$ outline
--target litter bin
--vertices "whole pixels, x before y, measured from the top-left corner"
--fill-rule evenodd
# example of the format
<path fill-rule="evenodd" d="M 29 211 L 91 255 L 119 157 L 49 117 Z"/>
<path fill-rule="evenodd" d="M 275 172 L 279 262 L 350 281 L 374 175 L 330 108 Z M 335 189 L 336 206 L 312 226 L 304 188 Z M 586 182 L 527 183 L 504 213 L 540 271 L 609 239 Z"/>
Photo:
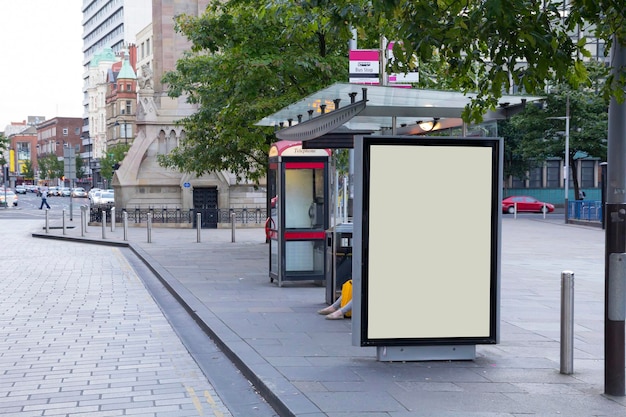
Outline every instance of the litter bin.
<path fill-rule="evenodd" d="M 345 282 L 352 277 L 352 247 L 353 223 L 344 223 L 332 227 L 326 231 L 326 251 L 327 249 L 325 276 L 326 286 L 326 303 L 331 304 L 340 296 L 342 287 Z"/>

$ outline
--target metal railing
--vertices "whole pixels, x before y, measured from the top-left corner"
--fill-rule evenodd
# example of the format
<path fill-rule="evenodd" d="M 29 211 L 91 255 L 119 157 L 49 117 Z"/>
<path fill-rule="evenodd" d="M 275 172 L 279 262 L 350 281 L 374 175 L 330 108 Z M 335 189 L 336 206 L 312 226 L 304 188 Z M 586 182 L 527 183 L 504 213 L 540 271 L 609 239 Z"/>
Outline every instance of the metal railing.
<path fill-rule="evenodd" d="M 603 213 L 601 201 L 595 200 L 575 200 L 568 202 L 568 220 L 579 220 L 593 222 L 603 222 Z"/>
<path fill-rule="evenodd" d="M 157 207 L 126 209 L 115 209 L 111 203 L 104 205 L 92 205 L 90 208 L 90 222 L 101 223 L 104 211 L 111 222 L 111 215 L 115 216 L 115 222 L 121 222 L 125 219 L 123 213 L 127 213 L 127 219 L 128 223 L 144 224 L 148 222 L 148 216 L 153 224 L 156 223 L 165 224 L 169 223 L 178 224 L 190 224 L 195 225 L 196 217 L 197 212 L 202 214 L 203 210 L 198 210 L 192 209 L 184 210 L 180 208 Z M 238 208 L 236 209 L 231 208 L 227 209 L 213 209 L 216 224 L 221 223 L 231 224 L 233 221 L 238 224 L 255 225 L 262 226 L 265 222 L 267 215 L 265 208 Z"/>

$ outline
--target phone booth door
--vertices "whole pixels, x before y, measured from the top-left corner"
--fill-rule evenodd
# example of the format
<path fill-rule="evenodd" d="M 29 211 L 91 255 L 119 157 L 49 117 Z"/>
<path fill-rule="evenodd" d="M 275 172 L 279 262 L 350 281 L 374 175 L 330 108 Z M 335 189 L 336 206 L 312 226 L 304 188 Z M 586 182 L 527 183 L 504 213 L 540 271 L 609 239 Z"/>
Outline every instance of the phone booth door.
<path fill-rule="evenodd" d="M 325 260 L 326 254 L 325 245 L 326 231 L 329 226 L 329 150 L 302 150 L 300 142 L 289 142 L 291 146 L 282 150 L 274 162 L 270 157 L 269 188 L 269 197 L 274 192 L 272 183 L 275 183 L 275 196 L 270 198 L 270 216 L 268 220 L 268 238 L 270 242 L 270 276 L 272 282 L 276 278 L 280 287 L 284 281 L 300 281 L 304 280 L 321 281 L 325 279 Z"/>

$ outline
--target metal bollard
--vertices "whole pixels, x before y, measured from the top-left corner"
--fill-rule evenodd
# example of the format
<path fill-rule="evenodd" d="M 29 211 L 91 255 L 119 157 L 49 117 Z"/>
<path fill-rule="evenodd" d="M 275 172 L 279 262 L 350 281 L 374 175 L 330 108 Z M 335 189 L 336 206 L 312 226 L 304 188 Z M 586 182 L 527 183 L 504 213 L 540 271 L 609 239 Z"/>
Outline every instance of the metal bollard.
<path fill-rule="evenodd" d="M 514 219 L 518 218 L 517 217 L 517 202 L 514 202 Z"/>
<path fill-rule="evenodd" d="M 574 271 L 563 271 L 561 274 L 561 328 L 560 335 L 561 339 L 560 362 L 560 373 L 565 374 L 572 374 L 573 370 L 574 326 Z"/>
<path fill-rule="evenodd" d="M 152 241 L 151 235 L 152 229 L 152 213 L 148 213 L 147 216 L 147 243 L 151 243 Z"/>
<path fill-rule="evenodd" d="M 102 235 L 102 239 L 106 239 L 106 212 L 107 211 L 103 210 L 101 212 L 101 223 Z"/>
<path fill-rule="evenodd" d="M 46 234 L 49 233 L 49 209 L 46 209 L 45 214 L 45 230 Z"/>
<path fill-rule="evenodd" d="M 235 241 L 235 232 L 236 226 L 235 228 L 236 215 L 235 213 L 231 213 L 231 242 L 234 243 Z"/>
<path fill-rule="evenodd" d="M 62 234 L 65 235 L 66 235 L 66 211 L 64 208 L 62 211 Z"/>
<path fill-rule="evenodd" d="M 199 211 L 196 216 L 197 234 L 197 243 L 200 243 L 201 241 L 201 214 Z"/>
<path fill-rule="evenodd" d="M 126 241 L 128 240 L 128 214 L 125 210 L 123 213 L 123 240 Z"/>
<path fill-rule="evenodd" d="M 88 219 L 89 219 L 88 215 L 88 211 L 89 207 L 87 205 L 83 205 L 82 207 L 81 205 L 81 210 L 83 210 L 85 214 L 84 221 L 84 227 L 85 233 L 88 233 Z"/>
<path fill-rule="evenodd" d="M 112 207 L 111 210 L 111 232 L 114 232 L 115 230 L 116 224 L 115 207 Z"/>
<path fill-rule="evenodd" d="M 85 231 L 85 222 L 84 224 L 85 213 L 84 206 L 81 206 L 80 218 L 81 232 L 81 237 L 84 237 Z"/>

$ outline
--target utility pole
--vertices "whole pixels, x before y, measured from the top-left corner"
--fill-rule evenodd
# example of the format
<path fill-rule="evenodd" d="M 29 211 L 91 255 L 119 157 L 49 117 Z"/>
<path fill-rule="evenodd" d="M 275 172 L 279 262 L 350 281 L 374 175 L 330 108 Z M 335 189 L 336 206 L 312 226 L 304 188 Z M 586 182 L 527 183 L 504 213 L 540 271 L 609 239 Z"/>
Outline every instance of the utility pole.
<path fill-rule="evenodd" d="M 626 306 L 626 268 L 624 264 L 626 248 L 626 103 L 619 103 L 612 97 L 609 107 L 607 169 L 606 232 L 605 251 L 605 387 L 606 395 L 625 396 L 625 332 Z M 621 70 L 626 67 L 626 46 L 621 45 L 614 35 L 612 47 L 612 75 L 619 80 Z"/>

